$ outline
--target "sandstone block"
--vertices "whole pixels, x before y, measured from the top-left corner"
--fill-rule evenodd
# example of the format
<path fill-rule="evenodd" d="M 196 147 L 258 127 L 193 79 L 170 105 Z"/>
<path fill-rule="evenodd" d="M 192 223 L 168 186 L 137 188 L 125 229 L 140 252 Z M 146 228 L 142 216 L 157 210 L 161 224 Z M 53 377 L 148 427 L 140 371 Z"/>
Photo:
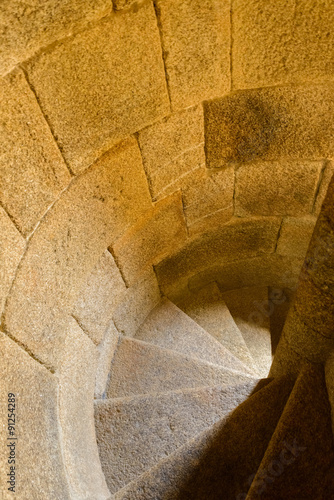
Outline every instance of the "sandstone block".
<path fill-rule="evenodd" d="M 63 441 L 63 456 L 73 497 L 90 499 L 94 500 L 109 499 L 109 494 L 101 467 L 96 441 L 94 421 L 94 409 L 93 404 L 97 358 L 97 350 L 94 344 L 84 333 L 73 318 L 69 323 L 62 354 L 62 362 L 57 374 L 60 386 L 59 397 L 59 418 Z"/>
<path fill-rule="evenodd" d="M 36 59 L 27 64 L 28 77 L 36 90 L 41 106 L 53 129 L 65 157 L 75 173 L 82 171 L 104 152 L 119 140 L 168 114 L 170 109 L 167 91 L 159 36 L 154 9 L 151 2 L 146 2 L 137 9 L 129 10 L 111 16 L 92 28 L 57 46 L 50 52 L 43 53 Z"/>
<path fill-rule="evenodd" d="M 59 358 L 59 350 L 62 344 L 67 320 L 66 315 L 72 313 L 74 305 L 83 286 L 103 252 L 130 226 L 152 206 L 146 178 L 142 166 L 139 148 L 135 140 L 130 139 L 112 150 L 83 175 L 77 178 L 47 214 L 29 242 L 29 247 L 16 278 L 5 314 L 6 329 L 17 339 L 25 345 L 39 358 L 50 366 L 56 366 Z"/>
<path fill-rule="evenodd" d="M 167 76 L 172 105 L 174 109 L 190 106 L 209 98 L 222 95 L 230 90 L 230 1 L 208 0 L 158 0 L 156 3 L 162 38 Z"/>
<path fill-rule="evenodd" d="M 213 231 L 199 236 L 195 236 L 178 252 L 162 261 L 155 267 L 159 283 L 163 290 L 168 286 L 185 277 L 189 277 L 204 270 L 214 263 L 226 264 L 232 261 L 254 258 L 260 255 L 270 254 L 274 251 L 281 220 L 268 217 L 264 218 L 260 218 L 238 219 L 233 219 L 220 228 L 218 231 Z"/>
<path fill-rule="evenodd" d="M 235 176 L 233 168 L 228 168 L 218 172 L 211 172 L 206 169 L 199 169 L 192 174 L 184 185 L 182 189 L 184 208 L 185 214 L 190 235 L 215 229 L 229 220 L 233 217 L 234 207 L 234 178 Z"/>
<path fill-rule="evenodd" d="M 293 0 L 278 2 L 274 0 L 258 0 L 252 3 L 245 0 L 236 0 L 233 5 L 233 82 L 235 88 L 259 87 L 288 82 L 318 81 L 332 78 L 334 71 L 334 66 L 332 56 L 334 48 L 334 34 L 332 28 L 334 21 L 334 8 L 331 0 L 307 0 L 296 4 Z"/>
<path fill-rule="evenodd" d="M 35 0 L 25 3 L 16 2 L 15 4 L 9 0 L 4 0 L 1 5 L 0 30 L 0 74 L 10 71 L 14 66 L 30 57 L 40 49 L 62 38 L 72 35 L 73 32 L 81 29 L 90 22 L 97 20 L 112 10 L 112 0 L 67 0 L 60 2 L 56 0 L 48 0 L 41 3 Z"/>
<path fill-rule="evenodd" d="M 317 219 L 313 216 L 306 216 L 308 217 L 298 218 L 288 217 L 283 219 L 282 225 L 276 251 L 281 255 L 290 255 L 304 259 L 315 225 Z"/>
<path fill-rule="evenodd" d="M 301 216 L 312 212 L 316 192 L 323 165 L 323 162 L 281 162 L 257 163 L 249 165 L 241 166 L 236 172 L 235 213 L 240 216 L 255 215 L 280 215 Z"/>
<path fill-rule="evenodd" d="M 141 278 L 132 286 L 128 290 L 125 298 L 119 305 L 114 313 L 113 320 L 119 332 L 128 336 L 134 336 L 137 330 L 151 311 L 160 301 L 160 293 L 157 280 L 155 274 L 150 267 Z"/>
<path fill-rule="evenodd" d="M 1 230 L 0 245 L 0 314 L 2 314 L 5 305 L 5 301 L 10 289 L 18 265 L 23 255 L 25 247 L 25 241 L 4 210 L 0 206 L 0 226 Z"/>
<path fill-rule="evenodd" d="M 315 204 L 315 215 L 319 215 L 321 208 L 322 205 L 326 195 L 329 185 L 334 173 L 334 163 L 332 162 L 327 162 L 327 163 L 323 172 L 323 175 L 321 181 Z"/>
<path fill-rule="evenodd" d="M 174 191 L 180 187 L 185 176 L 190 172 L 197 168 L 205 165 L 203 109 L 202 106 L 196 106 L 174 114 L 160 122 L 146 128 L 139 132 L 138 138 L 143 158 L 143 162 L 147 173 L 154 199 L 159 199 Z"/>
<path fill-rule="evenodd" d="M 128 285 L 134 283 L 138 277 L 148 266 L 156 263 L 175 251 L 186 239 L 187 233 L 182 204 L 181 193 L 178 192 L 158 202 L 152 210 L 145 214 L 143 218 L 118 240 L 112 248 L 113 253 L 125 279 Z"/>
<path fill-rule="evenodd" d="M 115 326 L 112 320 L 109 326 L 105 333 L 104 337 L 102 341 L 97 348 L 99 353 L 96 373 L 95 390 L 95 399 L 100 399 L 104 396 L 107 386 L 108 379 L 111 367 L 112 360 L 116 350 L 120 337 L 120 335 Z"/>
<path fill-rule="evenodd" d="M 1 430 L 0 442 L 1 446 L 0 459 L 0 468 L 3 492 L 7 491 L 6 481 L 7 475 L 10 471 L 8 461 L 9 449 L 6 445 L 10 442 L 8 438 L 8 394 L 15 394 L 15 435 L 17 439 L 16 454 L 16 485 L 15 494 L 8 492 L 14 498 L 47 498 L 51 500 L 65 499 L 70 500 L 70 496 L 62 453 L 58 420 L 57 395 L 58 391 L 57 380 L 46 368 L 35 361 L 22 349 L 4 334 L 0 332 L 0 366 L 1 410 L 0 414 Z"/>
<path fill-rule="evenodd" d="M 207 166 L 213 168 L 221 168 L 230 163 L 248 162 L 258 160 L 294 159 L 307 158 L 311 160 L 315 160 L 332 157 L 334 153 L 334 127 L 332 116 L 334 111 L 333 90 L 333 83 L 302 86 L 278 87 L 240 91 L 223 98 L 207 102 L 204 106 L 206 152 L 207 156 Z"/>
<path fill-rule="evenodd" d="M 55 200 L 70 181 L 70 174 L 67 168 L 37 103 L 35 96 L 30 89 L 22 72 L 20 71 L 0 80 L 0 98 L 1 102 L 0 119 L 0 133 L 1 137 L 0 154 L 0 201 L 6 208 L 24 236 L 30 233 L 48 208 Z"/>
<path fill-rule="evenodd" d="M 126 287 L 119 270 L 112 256 L 109 251 L 105 251 L 102 255 L 86 282 L 73 311 L 73 315 L 83 329 L 96 344 L 100 343 L 111 320 L 113 312 L 125 293 Z"/>

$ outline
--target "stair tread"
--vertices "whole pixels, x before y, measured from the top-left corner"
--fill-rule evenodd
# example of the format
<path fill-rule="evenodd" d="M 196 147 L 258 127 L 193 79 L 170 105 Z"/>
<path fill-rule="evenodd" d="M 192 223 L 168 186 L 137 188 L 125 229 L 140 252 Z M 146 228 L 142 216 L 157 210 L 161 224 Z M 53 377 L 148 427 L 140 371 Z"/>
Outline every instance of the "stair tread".
<path fill-rule="evenodd" d="M 223 386 L 205 387 L 175 391 L 165 394 L 140 396 L 129 398 L 106 400 L 100 400 L 95 403 L 95 418 L 97 439 L 102 467 L 110 492 L 113 493 L 131 481 L 181 446 L 190 439 L 229 413 L 250 395 L 259 380 L 253 380 L 248 382 L 234 386 Z"/>
<path fill-rule="evenodd" d="M 258 370 L 250 351 L 242 335 L 230 312 L 216 283 L 212 283 L 195 293 L 191 292 L 181 301 L 176 305 L 182 310 L 206 331 L 210 334 L 243 363 L 251 368 L 254 372 L 258 374 Z"/>
<path fill-rule="evenodd" d="M 159 305 L 155 307 L 148 317 L 136 333 L 135 338 L 169 349 L 209 362 L 252 374 L 255 373 L 237 358 L 225 347 L 191 318 L 174 304 L 165 298 Z"/>
<path fill-rule="evenodd" d="M 222 296 L 233 317 L 235 322 L 240 330 L 252 356 L 256 363 L 259 372 L 262 377 L 267 377 L 272 363 L 271 346 L 270 319 L 270 310 L 268 307 L 268 287 L 250 287 L 222 293 Z"/>
<path fill-rule="evenodd" d="M 240 475 L 247 480 L 249 475 L 260 462 L 268 442 L 276 426 L 292 387 L 292 382 L 282 378 L 271 382 L 242 403 L 233 413 L 214 424 L 167 457 L 116 493 L 114 500 L 176 500 L 181 498 L 185 500 L 206 500 L 210 498 L 221 498 L 221 492 L 224 491 L 224 497 L 228 500 L 236 498 L 235 493 L 240 494 L 236 488 L 234 470 L 237 470 Z M 242 453 L 244 446 L 244 440 L 250 445 L 247 449 L 248 454 Z M 218 466 L 218 471 L 211 467 L 216 462 Z"/>
<path fill-rule="evenodd" d="M 233 384 L 251 380 L 249 375 L 227 368 L 196 359 L 188 356 L 135 339 L 122 337 L 114 356 L 111 368 L 110 378 L 106 394 L 107 398 L 112 398 L 140 394 L 165 392 L 175 389 L 208 385 Z"/>

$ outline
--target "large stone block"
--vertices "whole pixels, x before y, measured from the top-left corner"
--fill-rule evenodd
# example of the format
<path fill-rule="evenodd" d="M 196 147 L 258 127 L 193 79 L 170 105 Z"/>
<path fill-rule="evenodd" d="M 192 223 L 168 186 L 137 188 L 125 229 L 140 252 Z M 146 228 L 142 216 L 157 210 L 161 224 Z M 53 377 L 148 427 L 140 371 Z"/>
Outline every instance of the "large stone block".
<path fill-rule="evenodd" d="M 152 268 L 149 268 L 138 280 L 135 284 L 128 289 L 125 299 L 121 302 L 114 313 L 113 320 L 119 332 L 130 337 L 135 335 L 136 331 L 143 322 L 150 312 L 160 301 L 160 292 L 156 276 Z"/>
<path fill-rule="evenodd" d="M 156 3 L 162 38 L 167 76 L 172 105 L 174 109 L 187 107 L 213 97 L 222 95 L 230 90 L 230 0 L 158 0 Z"/>
<path fill-rule="evenodd" d="M 276 251 L 281 255 L 287 255 L 299 257 L 303 259 L 305 258 L 306 253 L 315 225 L 317 219 L 313 216 L 306 216 L 308 217 L 298 218 L 288 217 L 283 219 L 282 225 Z"/>
<path fill-rule="evenodd" d="M 233 219 L 220 228 L 219 230 L 195 236 L 188 241 L 187 245 L 173 255 L 162 261 L 155 267 L 159 283 L 163 290 L 174 282 L 202 271 L 216 263 L 222 264 L 240 260 L 247 259 L 274 252 L 280 225 L 280 219 L 267 217 L 259 218 L 255 218 L 245 219 Z"/>
<path fill-rule="evenodd" d="M 16 225 L 25 236 L 30 233 L 48 208 L 55 200 L 70 181 L 70 174 L 37 103 L 36 99 L 21 71 L 18 71 L 0 80 L 0 99 L 1 103 L 0 116 L 0 133 L 1 137 L 0 152 L 0 200 L 15 221 Z"/>
<path fill-rule="evenodd" d="M 207 166 L 211 168 L 220 168 L 232 163 L 250 162 L 256 160 L 300 159 L 305 158 L 315 160 L 334 157 L 334 125 L 332 117 L 334 112 L 334 101 L 333 96 L 334 86 L 331 82 L 325 84 L 269 88 L 249 90 L 235 92 L 226 97 L 207 102 L 204 106 L 205 134 L 207 161 Z"/>
<path fill-rule="evenodd" d="M 1 230 L 0 243 L 0 315 L 2 314 L 4 307 L 6 298 L 10 290 L 11 285 L 15 276 L 16 270 L 24 252 L 25 246 L 25 241 L 4 210 L 0 206 L 0 226 Z"/>
<path fill-rule="evenodd" d="M 235 175 L 234 168 L 231 167 L 217 172 L 206 169 L 199 169 L 192 174 L 182 188 L 184 208 L 185 214 L 190 235 L 211 230 L 216 229 L 221 225 L 230 220 L 234 212 L 234 193 Z"/>
<path fill-rule="evenodd" d="M 0 74 L 10 71 L 18 63 L 30 57 L 40 49 L 81 29 L 90 22 L 99 19 L 112 10 L 112 0 L 67 0 L 60 2 L 56 0 L 48 0 L 41 2 L 37 0 L 33 0 L 28 3 L 13 2 L 9 0 L 1 1 L 0 26 Z"/>
<path fill-rule="evenodd" d="M 332 55 L 334 50 L 334 33 L 332 28 L 334 21 L 334 7 L 331 0 L 307 0 L 297 3 L 293 0 L 286 0 L 279 2 L 275 0 L 258 0 L 250 2 L 246 0 L 236 0 L 233 4 L 233 80 L 234 88 L 260 87 L 288 82 L 318 81 L 332 78 L 334 73 L 334 67 Z"/>
<path fill-rule="evenodd" d="M 184 178 L 187 174 L 197 168 L 205 165 L 204 140 L 204 131 L 203 110 L 202 106 L 196 106 L 174 114 L 160 122 L 146 128 L 139 132 L 138 138 L 143 158 L 143 162 L 147 173 L 152 193 L 154 199 L 159 199 L 178 189 L 183 184 Z"/>
<path fill-rule="evenodd" d="M 34 360 L 21 348 L 4 334 L 0 332 L 0 402 L 0 423 L 1 427 L 0 442 L 1 446 L 0 457 L 1 491 L 6 499 L 13 498 L 20 500 L 30 499 L 34 498 L 56 500 L 60 498 L 66 500 L 71 499 L 62 455 L 61 438 L 58 419 L 58 388 L 57 379 L 43 366 Z M 15 443 L 11 450 L 15 453 L 15 469 L 16 485 L 14 494 L 6 489 L 11 486 L 7 482 L 10 469 L 8 462 L 11 441 Z M 8 429 L 8 408 L 12 409 L 15 416 L 15 430 L 14 437 L 10 435 Z M 9 394 L 15 394 L 15 405 L 8 407 Z"/>
<path fill-rule="evenodd" d="M 149 266 L 158 262 L 172 253 L 186 241 L 187 233 L 183 209 L 181 193 L 178 192 L 158 202 L 152 210 L 151 210 L 119 240 L 115 244 L 112 248 L 112 252 L 117 262 L 128 285 L 135 283 L 141 273 Z"/>
<path fill-rule="evenodd" d="M 62 362 L 57 374 L 59 381 L 59 421 L 62 433 L 63 443 L 63 456 L 68 475 L 72 498 L 95 500 L 107 500 L 110 496 L 101 467 L 96 441 L 94 419 L 94 395 L 97 360 L 97 348 L 72 318 L 69 322 L 62 353 Z"/>
<path fill-rule="evenodd" d="M 83 329 L 96 344 L 100 343 L 111 320 L 114 311 L 117 305 L 121 300 L 126 290 L 126 286 L 118 268 L 112 256 L 109 251 L 105 251 L 89 276 L 76 303 L 73 311 L 73 315 Z"/>
<path fill-rule="evenodd" d="M 242 166 L 236 170 L 235 214 L 240 216 L 259 215 L 303 216 L 312 212 L 316 193 L 324 162 L 311 162 L 303 161 L 293 162 L 289 161 L 279 162 L 275 161 L 268 163 L 258 163 Z"/>
<path fill-rule="evenodd" d="M 67 314 L 72 313 L 74 305 L 83 286 L 98 260 L 107 247 L 112 244 L 140 217 L 152 206 L 138 146 L 134 139 L 130 139 L 110 151 L 90 169 L 76 179 L 47 214 L 29 241 L 29 246 L 16 277 L 5 313 L 5 325 L 11 335 L 28 347 L 32 353 L 51 367 L 56 367 L 59 359 L 59 352 L 65 333 L 63 321 Z"/>
<path fill-rule="evenodd" d="M 160 39 L 153 5 L 149 2 L 145 2 L 136 9 L 127 10 L 109 17 L 90 29 L 44 53 L 27 64 L 29 78 L 37 93 L 40 104 L 49 121 L 64 155 L 74 172 L 82 171 L 104 152 L 119 140 L 168 114 L 170 110 L 160 43 Z"/>

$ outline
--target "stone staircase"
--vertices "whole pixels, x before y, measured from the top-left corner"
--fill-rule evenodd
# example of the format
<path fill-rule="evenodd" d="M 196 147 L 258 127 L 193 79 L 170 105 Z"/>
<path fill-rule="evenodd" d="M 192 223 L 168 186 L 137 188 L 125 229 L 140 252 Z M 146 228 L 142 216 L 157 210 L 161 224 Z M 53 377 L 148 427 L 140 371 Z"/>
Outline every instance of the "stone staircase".
<path fill-rule="evenodd" d="M 191 500 L 195 499 L 236 500 L 274 499 L 281 500 L 326 500 L 330 498 L 330 468 L 334 459 L 329 402 L 322 368 L 308 368 L 301 372 L 297 380 L 285 376 L 274 380 L 267 378 L 272 358 L 269 316 L 265 308 L 268 296 L 267 288 L 245 289 L 222 293 L 216 284 L 212 284 L 196 293 L 189 292 L 177 305 L 165 298 L 151 312 L 132 338 L 121 336 L 111 364 L 108 384 L 102 399 L 95 400 L 96 433 L 102 467 L 110 491 L 114 500 Z"/>

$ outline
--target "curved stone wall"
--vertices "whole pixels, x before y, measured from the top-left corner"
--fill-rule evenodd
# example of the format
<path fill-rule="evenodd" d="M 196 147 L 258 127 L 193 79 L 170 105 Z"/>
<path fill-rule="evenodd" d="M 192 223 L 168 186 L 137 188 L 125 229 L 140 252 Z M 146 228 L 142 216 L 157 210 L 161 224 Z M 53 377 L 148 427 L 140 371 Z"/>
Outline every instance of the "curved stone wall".
<path fill-rule="evenodd" d="M 1 133 L 0 178 L 1 263 L 0 305 L 2 314 L 1 333 L 1 423 L 6 421 L 5 405 L 7 392 L 17 393 L 20 428 L 20 483 L 25 483 L 24 492 L 18 488 L 17 498 L 107 499 L 108 493 L 99 463 L 93 420 L 93 398 L 103 395 L 111 357 L 120 333 L 131 336 L 163 294 L 172 298 L 216 280 L 225 290 L 260 284 L 294 287 L 333 169 L 332 81 L 333 23 L 334 8 L 330 1 L 306 2 L 296 9 L 293 2 L 225 0 L 164 0 L 133 2 L 124 0 L 59 2 L 49 0 L 41 5 L 4 2 L 0 57 Z M 1 435 L 1 476 L 6 477 L 5 435 Z"/>

